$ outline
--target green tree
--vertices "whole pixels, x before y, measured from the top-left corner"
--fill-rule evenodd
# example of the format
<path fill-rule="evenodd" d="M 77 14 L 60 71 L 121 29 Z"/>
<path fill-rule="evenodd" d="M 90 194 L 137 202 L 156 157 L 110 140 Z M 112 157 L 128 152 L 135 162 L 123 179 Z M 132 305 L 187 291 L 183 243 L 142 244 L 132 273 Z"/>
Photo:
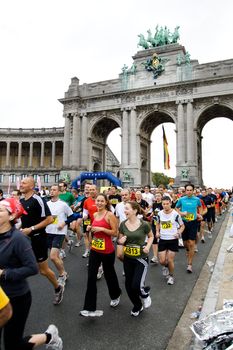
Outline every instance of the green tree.
<path fill-rule="evenodd" d="M 152 180 L 153 184 L 157 186 L 161 185 L 161 184 L 166 186 L 167 188 L 167 184 L 168 185 L 170 181 L 170 177 L 167 176 L 163 173 L 155 172 L 157 173 L 152 173 Z"/>

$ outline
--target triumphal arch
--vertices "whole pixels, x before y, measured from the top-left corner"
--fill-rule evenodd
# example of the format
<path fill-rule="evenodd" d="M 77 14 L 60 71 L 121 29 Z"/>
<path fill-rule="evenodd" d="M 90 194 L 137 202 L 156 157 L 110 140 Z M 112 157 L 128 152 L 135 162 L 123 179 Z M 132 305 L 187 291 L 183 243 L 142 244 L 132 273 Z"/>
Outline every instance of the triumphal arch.
<path fill-rule="evenodd" d="M 80 85 L 77 77 L 71 78 L 71 83 L 65 97 L 59 100 L 64 106 L 64 118 L 65 122 L 64 135 L 63 167 L 72 173 L 72 177 L 80 171 L 91 171 L 106 170 L 106 140 L 110 132 L 116 128 L 121 127 L 121 148 L 122 152 L 120 170 L 120 177 L 124 178 L 125 173 L 131 185 L 137 185 L 150 183 L 151 164 L 150 149 L 150 139 L 154 128 L 163 123 L 172 122 L 176 133 L 176 185 L 189 181 L 197 185 L 202 185 L 202 130 L 206 123 L 214 118 L 225 117 L 233 120 L 233 59 L 203 64 L 199 64 L 198 60 L 192 59 L 184 47 L 178 43 L 179 37 L 178 28 L 171 34 L 166 27 L 157 28 L 155 35 L 148 29 L 148 35 L 139 34 L 139 42 L 140 50 L 134 55 L 131 67 L 123 66 L 122 71 L 117 79 L 88 84 Z"/>
<path fill-rule="evenodd" d="M 117 79 L 79 85 L 79 79 L 74 77 L 64 97 L 59 100 L 64 105 L 64 128 L 18 129 L 0 129 L 0 187 L 9 191 L 9 186 L 15 186 L 17 180 L 31 173 L 37 179 L 39 174 L 43 184 L 50 185 L 65 175 L 72 179 L 84 171 L 111 171 L 122 179 L 124 185 L 136 186 L 150 183 L 151 165 L 151 134 L 158 125 L 173 122 L 176 135 L 176 175 L 175 182 L 177 186 L 190 181 L 197 185 L 202 185 L 202 128 L 213 118 L 225 117 L 233 120 L 233 59 L 200 64 L 197 59 L 192 59 L 186 49 L 179 42 L 179 26 L 172 32 L 166 27 L 156 27 L 155 32 L 148 30 L 146 35 L 139 34 L 138 51 L 132 58 L 132 65 L 128 67 L 124 65 Z M 108 134 L 116 128 L 121 128 L 121 165 L 106 144 Z M 208 151 L 211 153 L 211 144 Z"/>

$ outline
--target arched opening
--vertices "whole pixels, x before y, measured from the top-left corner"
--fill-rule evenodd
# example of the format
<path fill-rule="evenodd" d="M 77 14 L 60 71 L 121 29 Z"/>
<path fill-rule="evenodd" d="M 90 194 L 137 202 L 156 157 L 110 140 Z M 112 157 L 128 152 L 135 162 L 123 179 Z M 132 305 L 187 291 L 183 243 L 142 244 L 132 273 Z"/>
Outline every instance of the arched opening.
<path fill-rule="evenodd" d="M 92 161 L 93 167 L 92 171 L 107 171 L 112 172 L 116 177 L 120 167 L 121 150 L 121 146 L 120 129 L 118 123 L 114 120 L 106 117 L 97 122 L 93 128 L 92 133 L 91 141 L 92 145 Z M 93 169 L 95 164 L 98 164 L 98 170 Z"/>
<path fill-rule="evenodd" d="M 93 168 L 93 170 L 94 172 L 101 171 L 100 164 L 98 163 L 94 163 Z"/>
<path fill-rule="evenodd" d="M 231 189 L 233 185 L 232 170 L 232 158 L 231 153 L 232 145 L 233 129 L 233 125 L 232 121 L 226 118 L 219 118 L 210 121 L 204 126 L 202 134 L 202 138 L 203 180 L 204 185 L 213 187 L 222 188 L 227 188 Z"/>
<path fill-rule="evenodd" d="M 160 172 L 170 177 L 175 177 L 176 173 L 175 167 L 176 163 L 176 141 L 175 126 L 172 117 L 165 113 L 159 111 L 155 111 L 147 116 L 143 121 L 141 125 L 140 131 L 141 171 L 141 181 L 142 185 L 144 185 L 151 182 L 151 172 Z M 164 128 L 168 144 L 168 148 L 170 159 L 170 169 L 165 171 L 164 166 L 164 154 L 163 137 L 162 124 Z"/>
<path fill-rule="evenodd" d="M 233 126 L 233 111 L 228 107 L 220 105 L 214 105 L 204 111 L 200 117 L 197 124 L 198 136 L 197 142 L 198 144 L 198 159 L 200 172 L 199 176 L 205 186 L 231 188 L 233 184 L 232 177 L 231 150 L 232 146 Z"/>

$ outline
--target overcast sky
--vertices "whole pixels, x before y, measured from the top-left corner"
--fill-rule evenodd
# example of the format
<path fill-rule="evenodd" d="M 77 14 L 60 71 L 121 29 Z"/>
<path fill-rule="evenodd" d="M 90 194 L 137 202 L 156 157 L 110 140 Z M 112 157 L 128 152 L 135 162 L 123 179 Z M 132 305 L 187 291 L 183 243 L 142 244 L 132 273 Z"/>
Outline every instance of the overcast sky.
<path fill-rule="evenodd" d="M 84 1 L 72 0 L 63 1 L 59 0 L 9 0 L 1 3 L 0 22 L 1 61 L 0 68 L 0 105 L 1 111 L 0 128 L 11 127 L 44 127 L 63 126 L 62 106 L 57 100 L 63 96 L 69 85 L 71 77 L 78 76 L 81 84 L 117 78 L 124 64 L 131 66 L 132 56 L 137 52 L 138 34 L 145 33 L 150 28 L 154 33 L 156 25 L 167 26 L 172 32 L 176 25 L 180 26 L 180 42 L 191 55 L 191 59 L 198 59 L 199 63 L 203 63 L 233 58 L 232 40 L 233 26 L 232 16 L 233 10 L 233 0 L 217 0 L 170 0 L 164 1 L 146 0 L 142 1 L 136 0 L 89 0 Z M 227 119 L 217 119 L 208 123 L 203 130 L 204 181 L 206 185 L 219 186 L 232 186 L 232 167 L 229 163 L 229 153 L 225 151 L 232 148 L 230 140 L 233 134 L 233 123 Z M 152 149 L 161 150 L 152 160 L 152 171 L 163 171 L 161 132 L 161 126 L 154 131 L 152 139 Z M 175 146 L 174 125 L 165 124 L 172 166 L 167 175 L 175 177 Z"/>

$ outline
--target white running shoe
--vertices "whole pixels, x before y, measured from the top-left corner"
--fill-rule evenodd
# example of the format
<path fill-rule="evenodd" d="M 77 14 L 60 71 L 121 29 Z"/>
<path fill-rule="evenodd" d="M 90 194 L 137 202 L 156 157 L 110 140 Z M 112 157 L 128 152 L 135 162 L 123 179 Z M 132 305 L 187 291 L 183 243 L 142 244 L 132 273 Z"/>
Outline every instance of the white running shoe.
<path fill-rule="evenodd" d="M 59 255 L 61 259 L 62 259 L 66 258 L 66 255 L 65 250 L 61 249 L 60 250 Z"/>
<path fill-rule="evenodd" d="M 143 310 L 143 305 L 139 311 L 134 311 L 134 307 L 131 311 L 131 316 L 138 317 L 136 316 L 140 316 L 139 315 Z"/>
<path fill-rule="evenodd" d="M 168 276 L 167 284 L 169 285 L 173 285 L 174 283 L 174 277 L 172 276 Z"/>
<path fill-rule="evenodd" d="M 111 300 L 110 305 L 111 307 L 115 307 L 119 305 L 120 301 L 120 295 L 117 299 Z"/>
<path fill-rule="evenodd" d="M 157 257 L 155 256 L 154 255 L 150 261 L 150 263 L 157 265 L 159 262 Z"/>
<path fill-rule="evenodd" d="M 143 303 L 143 304 L 145 308 L 146 309 L 150 307 L 152 302 L 150 295 L 146 298 L 142 299 Z"/>
<path fill-rule="evenodd" d="M 162 269 L 162 275 L 166 277 L 169 275 L 169 269 L 167 267 L 163 266 Z"/>
<path fill-rule="evenodd" d="M 103 316 L 103 310 L 87 311 L 89 310 L 82 310 L 81 312 L 80 310 L 80 315 L 86 317 L 99 317 Z"/>
<path fill-rule="evenodd" d="M 80 247 L 82 245 L 81 242 L 82 241 L 77 241 L 77 244 L 76 242 L 75 247 Z"/>
<path fill-rule="evenodd" d="M 82 256 L 83 258 L 87 258 L 89 255 L 89 250 L 85 250 L 85 252 Z"/>
<path fill-rule="evenodd" d="M 61 285 L 65 286 L 66 282 L 68 278 L 68 274 L 66 271 L 63 275 L 58 277 L 58 283 Z"/>
<path fill-rule="evenodd" d="M 102 265 L 100 265 L 97 275 L 97 280 L 101 279 L 101 277 L 102 277 L 104 273 Z"/>
<path fill-rule="evenodd" d="M 57 327 L 54 325 L 49 325 L 49 326 L 45 333 L 49 334 L 51 335 L 51 339 L 50 342 L 46 345 L 46 349 L 57 350 L 62 350 L 63 348 L 63 344 L 62 340 L 59 336 Z"/>

